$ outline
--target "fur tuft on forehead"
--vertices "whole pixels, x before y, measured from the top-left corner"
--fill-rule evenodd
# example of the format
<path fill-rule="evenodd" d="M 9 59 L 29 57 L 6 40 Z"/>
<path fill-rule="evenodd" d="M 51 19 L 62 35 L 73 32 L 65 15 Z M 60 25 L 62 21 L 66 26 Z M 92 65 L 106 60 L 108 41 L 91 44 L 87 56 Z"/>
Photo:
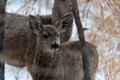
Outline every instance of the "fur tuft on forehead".
<path fill-rule="evenodd" d="M 44 31 L 46 31 L 51 35 L 55 35 L 59 34 L 59 32 L 58 30 L 55 26 L 51 25 L 53 26 L 49 25 L 43 25 Z"/>

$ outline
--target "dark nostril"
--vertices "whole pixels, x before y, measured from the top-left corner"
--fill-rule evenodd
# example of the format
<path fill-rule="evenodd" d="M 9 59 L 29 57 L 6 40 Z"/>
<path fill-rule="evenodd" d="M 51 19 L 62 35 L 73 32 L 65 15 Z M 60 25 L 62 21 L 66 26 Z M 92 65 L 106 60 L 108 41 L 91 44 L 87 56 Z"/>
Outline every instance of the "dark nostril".
<path fill-rule="evenodd" d="M 56 44 L 51 45 L 52 48 L 56 49 L 60 46 L 59 45 L 55 43 Z"/>

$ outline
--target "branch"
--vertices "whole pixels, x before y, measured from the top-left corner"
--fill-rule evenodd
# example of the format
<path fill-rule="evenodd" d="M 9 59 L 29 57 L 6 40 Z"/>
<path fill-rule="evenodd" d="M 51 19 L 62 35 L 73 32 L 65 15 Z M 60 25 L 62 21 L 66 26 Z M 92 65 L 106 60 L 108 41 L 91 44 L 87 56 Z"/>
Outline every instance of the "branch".
<path fill-rule="evenodd" d="M 79 39 L 82 46 L 82 48 L 85 44 L 85 40 L 83 31 L 82 24 L 80 20 L 78 7 L 77 0 L 72 0 L 72 2 L 73 14 L 75 18 L 75 20 L 77 27 Z"/>

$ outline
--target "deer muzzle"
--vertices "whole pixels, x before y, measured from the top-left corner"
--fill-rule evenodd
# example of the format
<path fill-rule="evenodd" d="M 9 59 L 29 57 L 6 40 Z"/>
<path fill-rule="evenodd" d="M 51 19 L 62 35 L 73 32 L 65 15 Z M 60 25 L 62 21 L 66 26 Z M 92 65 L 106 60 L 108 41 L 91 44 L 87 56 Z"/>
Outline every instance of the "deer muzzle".
<path fill-rule="evenodd" d="M 51 48 L 54 49 L 58 49 L 60 44 L 60 40 L 58 38 L 54 38 L 51 43 Z"/>

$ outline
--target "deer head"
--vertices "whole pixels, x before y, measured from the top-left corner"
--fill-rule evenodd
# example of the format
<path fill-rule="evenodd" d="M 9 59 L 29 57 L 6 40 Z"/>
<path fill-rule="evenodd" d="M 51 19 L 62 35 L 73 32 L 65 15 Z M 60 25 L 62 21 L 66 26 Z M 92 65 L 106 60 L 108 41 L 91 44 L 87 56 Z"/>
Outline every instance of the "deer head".
<path fill-rule="evenodd" d="M 37 36 L 37 48 L 38 48 L 44 52 L 49 51 L 53 52 L 59 48 L 60 42 L 60 34 L 68 30 L 69 29 L 69 25 L 72 23 L 70 23 L 73 17 L 72 18 L 72 13 L 69 13 L 67 14 L 58 20 L 55 24 L 56 25 L 45 25 L 41 24 L 41 21 L 37 18 L 31 15 L 29 17 L 29 26 L 33 33 L 35 33 Z"/>

